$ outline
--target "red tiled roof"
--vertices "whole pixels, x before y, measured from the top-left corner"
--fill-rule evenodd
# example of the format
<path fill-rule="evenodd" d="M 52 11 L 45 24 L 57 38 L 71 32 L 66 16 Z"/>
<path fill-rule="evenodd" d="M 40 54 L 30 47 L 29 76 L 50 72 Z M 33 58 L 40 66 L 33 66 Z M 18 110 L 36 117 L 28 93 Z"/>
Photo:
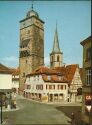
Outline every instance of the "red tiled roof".
<path fill-rule="evenodd" d="M 61 74 L 61 75 L 65 75 L 66 73 L 66 67 L 64 66 L 62 67 L 57 67 L 53 68 L 54 71 Z"/>
<path fill-rule="evenodd" d="M 47 67 L 41 66 L 43 67 L 40 67 L 33 72 L 27 75 L 27 76 L 40 74 L 47 74 L 48 75 L 57 74 L 57 72 L 52 69 L 51 69 Z"/>
<path fill-rule="evenodd" d="M 66 77 L 69 83 L 71 83 L 71 82 L 73 78 L 77 67 L 79 67 L 78 64 L 71 64 L 73 65 L 68 65 L 65 67 L 66 66 L 62 67 L 57 67 L 53 69 L 56 70 L 58 72 L 59 72 Z"/>
<path fill-rule="evenodd" d="M 40 67 L 32 73 L 27 75 L 28 76 L 30 76 L 42 74 L 42 77 L 44 81 L 49 82 L 68 82 L 70 84 L 71 83 L 75 73 L 77 67 L 78 69 L 79 67 L 79 65 L 77 64 L 71 64 L 73 65 L 68 65 L 65 67 L 66 66 L 62 67 L 57 67 L 52 69 L 50 68 L 44 67 Z M 50 78 L 47 77 L 50 76 Z M 61 78 L 61 79 L 58 78 L 62 77 Z"/>
<path fill-rule="evenodd" d="M 11 68 L 7 67 L 0 63 L 0 73 L 5 74 L 12 74 L 13 70 Z"/>
<path fill-rule="evenodd" d="M 70 83 L 71 83 L 75 73 L 77 67 L 80 67 L 76 64 L 72 64 L 74 65 L 70 65 L 66 66 L 66 76 L 69 82 Z"/>
<path fill-rule="evenodd" d="M 63 83 L 68 82 L 66 78 L 63 76 L 54 75 L 50 75 L 49 79 L 48 76 L 49 75 L 42 75 L 43 80 L 46 82 L 51 82 L 56 83 L 54 82 L 60 83 L 65 82 Z M 61 78 L 61 79 L 58 78 L 62 77 Z"/>

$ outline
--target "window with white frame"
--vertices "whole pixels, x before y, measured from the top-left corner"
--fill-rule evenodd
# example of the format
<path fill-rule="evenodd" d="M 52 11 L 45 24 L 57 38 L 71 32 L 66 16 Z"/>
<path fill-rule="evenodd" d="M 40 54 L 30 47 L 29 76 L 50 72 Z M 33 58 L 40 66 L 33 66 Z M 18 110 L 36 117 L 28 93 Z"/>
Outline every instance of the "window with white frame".
<path fill-rule="evenodd" d="M 60 76 L 58 76 L 58 78 L 60 81 L 62 77 Z"/>
<path fill-rule="evenodd" d="M 37 79 L 39 82 L 39 76 L 38 74 Z"/>
<path fill-rule="evenodd" d="M 87 69 L 86 72 L 86 83 L 87 85 L 91 85 L 92 83 L 92 69 Z"/>
<path fill-rule="evenodd" d="M 51 78 L 51 76 L 48 76 L 48 80 L 52 79 Z"/>

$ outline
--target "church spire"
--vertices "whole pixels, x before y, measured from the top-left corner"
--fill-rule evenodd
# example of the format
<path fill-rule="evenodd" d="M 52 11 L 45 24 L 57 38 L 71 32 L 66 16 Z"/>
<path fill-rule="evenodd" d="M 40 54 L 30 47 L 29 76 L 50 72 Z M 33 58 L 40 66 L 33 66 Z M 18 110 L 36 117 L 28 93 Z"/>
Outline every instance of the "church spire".
<path fill-rule="evenodd" d="M 60 53 L 60 50 L 58 37 L 57 27 L 57 23 L 56 21 L 56 26 L 54 38 L 53 51 L 52 52 L 56 53 Z"/>
<path fill-rule="evenodd" d="M 53 49 L 51 53 L 50 54 L 50 67 L 52 68 L 57 67 L 61 67 L 63 64 L 63 52 L 60 51 L 59 43 L 58 36 L 57 28 L 57 24 L 56 22 L 56 27 L 55 31 L 54 40 Z"/>

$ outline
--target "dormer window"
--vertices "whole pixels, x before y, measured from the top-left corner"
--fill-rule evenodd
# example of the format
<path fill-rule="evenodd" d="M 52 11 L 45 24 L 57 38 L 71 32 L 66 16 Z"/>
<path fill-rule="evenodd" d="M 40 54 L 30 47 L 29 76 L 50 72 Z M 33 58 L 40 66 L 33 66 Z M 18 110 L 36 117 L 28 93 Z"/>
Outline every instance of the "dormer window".
<path fill-rule="evenodd" d="M 36 78 L 34 75 L 34 80 L 35 82 Z"/>
<path fill-rule="evenodd" d="M 39 76 L 38 74 L 37 79 L 39 82 Z"/>
<path fill-rule="evenodd" d="M 51 56 L 51 60 L 53 63 L 53 56 Z"/>
<path fill-rule="evenodd" d="M 51 76 L 48 76 L 48 80 L 52 79 L 51 78 Z"/>
<path fill-rule="evenodd" d="M 61 76 L 58 76 L 59 82 L 61 80 Z"/>
<path fill-rule="evenodd" d="M 23 73 L 23 77 L 25 77 L 25 73 Z"/>

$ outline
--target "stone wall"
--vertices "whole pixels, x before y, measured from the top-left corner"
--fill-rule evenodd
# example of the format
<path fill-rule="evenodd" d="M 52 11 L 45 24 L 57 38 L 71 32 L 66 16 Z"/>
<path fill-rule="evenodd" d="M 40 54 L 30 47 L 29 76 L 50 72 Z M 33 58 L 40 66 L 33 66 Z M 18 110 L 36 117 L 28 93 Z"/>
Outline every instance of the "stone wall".
<path fill-rule="evenodd" d="M 43 23 L 41 22 L 34 17 L 32 17 L 32 25 L 30 25 L 21 29 L 20 30 L 20 55 L 19 62 L 20 74 L 19 79 L 20 77 L 20 88 L 22 87 L 25 81 L 26 77 L 26 75 L 30 73 L 36 69 L 40 66 L 44 65 L 44 34 Z M 23 40 L 25 42 L 25 44 L 23 44 Z M 27 44 L 25 41 L 29 42 Z M 27 41 L 28 39 L 30 41 Z M 38 24 L 37 22 L 38 21 Z"/>

